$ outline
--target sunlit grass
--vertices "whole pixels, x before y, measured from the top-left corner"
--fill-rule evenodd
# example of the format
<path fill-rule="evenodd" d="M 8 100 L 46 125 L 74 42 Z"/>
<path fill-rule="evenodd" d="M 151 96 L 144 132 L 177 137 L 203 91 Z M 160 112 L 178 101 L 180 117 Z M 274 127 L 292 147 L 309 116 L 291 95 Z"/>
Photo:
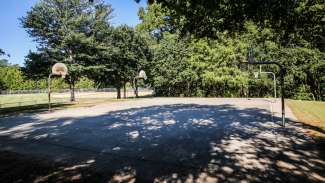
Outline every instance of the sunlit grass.
<path fill-rule="evenodd" d="M 41 93 L 37 94 L 26 94 L 4 95 L 0 95 L 0 115 L 10 115 L 22 112 L 36 112 L 46 110 L 48 109 L 48 97 L 47 93 Z M 133 96 L 130 96 L 126 99 L 116 99 L 116 92 L 95 92 L 89 93 L 76 93 L 76 102 L 70 102 L 70 93 L 53 93 L 51 100 L 52 106 L 52 110 L 69 108 L 80 107 L 89 107 L 101 104 L 129 100 Z M 146 93 L 140 93 L 140 97 L 147 96 L 151 96 Z"/>
<path fill-rule="evenodd" d="M 23 106 L 33 105 L 44 104 L 48 103 L 48 97 L 46 93 L 40 93 L 36 94 L 22 94 L 4 95 L 0 95 L 0 108 L 16 107 Z M 65 99 L 52 97 L 52 102 L 59 102 L 66 101 L 69 99 Z"/>
<path fill-rule="evenodd" d="M 295 115 L 298 119 L 298 121 L 310 126 L 309 130 L 311 134 L 315 137 L 325 138 L 325 132 L 324 134 L 325 128 L 325 102 L 311 101 L 310 101 L 289 100 L 288 99 L 288 104 L 291 109 Z"/>

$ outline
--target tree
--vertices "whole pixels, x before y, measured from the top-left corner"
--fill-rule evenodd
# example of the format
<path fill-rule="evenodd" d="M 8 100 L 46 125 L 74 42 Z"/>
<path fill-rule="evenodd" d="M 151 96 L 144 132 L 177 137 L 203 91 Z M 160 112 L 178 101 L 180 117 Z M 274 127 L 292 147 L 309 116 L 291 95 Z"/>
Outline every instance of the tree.
<path fill-rule="evenodd" d="M 24 77 L 22 72 L 18 66 L 8 66 L 6 67 L 0 67 L 0 90 L 18 90 L 23 88 L 24 84 Z"/>
<path fill-rule="evenodd" d="M 0 67 L 10 66 L 8 65 L 10 65 L 8 60 L 3 58 L 0 58 Z M 9 54 L 5 54 L 7 53 L 0 48 L 0 56 L 7 55 L 9 57 L 11 56 Z"/>
<path fill-rule="evenodd" d="M 134 31 L 134 29 L 125 25 L 124 25 L 108 30 L 103 38 L 104 42 L 101 46 L 103 48 L 99 55 L 97 65 L 99 68 L 93 75 L 94 80 L 101 85 L 105 85 L 109 84 L 115 86 L 117 90 L 117 98 L 121 98 L 121 88 L 125 86 L 127 82 L 133 82 L 133 79 L 141 69 L 146 70 L 150 60 L 151 54 L 149 48 L 145 39 L 139 34 Z"/>
<path fill-rule="evenodd" d="M 271 0 L 267 1 L 259 0 L 257 1 L 243 0 L 228 1 L 224 0 L 220 1 L 210 0 L 199 1 L 187 0 L 154 0 L 149 2 L 148 6 L 152 6 L 156 3 L 160 4 L 162 8 L 168 9 L 169 14 L 167 17 L 174 27 L 177 27 L 183 35 L 191 34 L 197 37 L 211 37 L 216 38 L 218 32 L 226 30 L 233 32 L 239 32 L 243 30 L 245 21 L 251 21 L 264 28 L 273 28 L 281 38 L 281 44 L 287 46 L 291 44 L 304 44 L 304 40 L 308 41 L 314 46 L 324 51 L 325 43 L 324 30 L 325 26 L 324 21 L 324 7 L 325 5 L 323 0 L 315 0 L 311 1 L 305 0 L 289 0 L 285 1 Z M 138 2 L 141 0 L 135 0 Z"/>
<path fill-rule="evenodd" d="M 51 71 L 51 67 L 55 64 L 54 63 L 45 53 L 40 50 L 37 52 L 28 51 L 30 52 L 28 54 L 25 58 L 25 64 L 24 62 L 25 67 L 23 67 L 23 70 L 25 74 L 28 78 L 35 79 L 43 79 L 48 77 Z"/>
<path fill-rule="evenodd" d="M 0 59 L 0 67 L 2 67 L 9 66 L 10 65 L 8 60 L 6 59 Z"/>
<path fill-rule="evenodd" d="M 170 13 L 167 8 L 162 8 L 161 4 L 155 3 L 152 4 L 147 6 L 146 10 L 142 7 L 139 9 L 138 14 L 139 17 L 142 22 L 136 26 L 137 31 L 141 32 L 142 31 L 148 32 L 149 34 L 158 40 L 162 39 L 163 33 L 166 32 L 174 33 L 176 31 L 176 27 L 173 24 L 173 23 L 169 17 Z"/>
<path fill-rule="evenodd" d="M 197 73 L 193 72 L 188 66 L 188 60 L 191 51 L 188 45 L 185 40 L 178 40 L 176 35 L 165 33 L 165 34 L 159 44 L 155 47 L 154 52 L 153 65 L 151 70 L 152 79 L 153 77 L 152 84 L 157 95 L 170 96 L 178 96 L 184 93 L 184 88 L 190 89 L 193 84 L 197 78 Z M 185 94 L 190 96 L 190 93 Z"/>
<path fill-rule="evenodd" d="M 74 92 L 75 84 L 76 82 L 84 72 L 95 57 L 97 52 L 97 39 L 98 34 L 97 29 L 101 24 L 108 24 L 112 10 L 110 5 L 106 5 L 101 1 L 97 3 L 91 3 L 85 0 L 41 0 L 29 11 L 28 11 L 26 16 L 21 19 L 23 27 L 26 28 L 30 36 L 34 37 L 36 41 L 40 44 L 41 49 L 45 52 L 51 62 L 64 62 L 68 67 L 69 71 L 69 75 L 66 80 L 69 84 L 71 92 L 71 101 L 75 101 Z"/>

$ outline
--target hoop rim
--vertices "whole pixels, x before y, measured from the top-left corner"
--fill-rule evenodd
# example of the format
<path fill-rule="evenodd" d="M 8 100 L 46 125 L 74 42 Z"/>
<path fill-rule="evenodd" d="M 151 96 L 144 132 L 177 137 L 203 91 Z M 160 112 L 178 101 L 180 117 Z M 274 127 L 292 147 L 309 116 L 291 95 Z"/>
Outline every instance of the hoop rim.
<path fill-rule="evenodd" d="M 52 74 L 55 75 L 59 75 L 63 77 L 64 79 L 67 74 L 68 76 L 68 70 L 67 66 L 63 63 L 57 63 L 53 65 L 52 68 Z"/>

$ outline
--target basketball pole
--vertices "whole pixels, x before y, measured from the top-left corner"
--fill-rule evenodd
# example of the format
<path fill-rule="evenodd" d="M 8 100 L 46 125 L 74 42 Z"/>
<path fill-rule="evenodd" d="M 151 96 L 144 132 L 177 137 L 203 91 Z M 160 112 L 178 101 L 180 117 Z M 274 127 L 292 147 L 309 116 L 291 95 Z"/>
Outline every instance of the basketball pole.
<path fill-rule="evenodd" d="M 48 81 L 48 111 L 51 111 L 51 78 L 53 74 L 51 74 L 53 73 L 49 74 Z"/>
<path fill-rule="evenodd" d="M 271 64 L 276 65 L 280 68 L 280 76 L 281 94 L 281 99 L 282 117 L 282 126 L 285 127 L 285 105 L 284 94 L 285 96 L 284 87 L 284 76 L 286 72 L 286 71 L 283 65 L 282 66 L 279 62 L 273 61 L 258 61 L 260 62 L 255 61 L 253 55 L 253 51 L 251 47 L 248 51 L 248 64 L 257 65 L 267 65 Z"/>
<path fill-rule="evenodd" d="M 138 79 L 141 79 L 146 80 L 147 78 L 145 71 L 141 70 L 140 70 L 139 74 L 133 78 L 133 84 L 135 96 L 136 98 L 140 97 L 138 95 Z"/>

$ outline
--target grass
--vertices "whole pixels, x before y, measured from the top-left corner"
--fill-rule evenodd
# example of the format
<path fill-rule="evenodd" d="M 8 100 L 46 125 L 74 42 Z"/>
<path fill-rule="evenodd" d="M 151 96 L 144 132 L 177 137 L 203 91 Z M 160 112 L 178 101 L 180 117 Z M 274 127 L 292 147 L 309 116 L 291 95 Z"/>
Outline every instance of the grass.
<path fill-rule="evenodd" d="M 4 95 L 0 95 L 0 116 L 5 116 L 17 114 L 22 113 L 31 113 L 44 111 L 48 110 L 48 99 L 46 93 L 41 93 L 39 94 L 30 94 Z M 85 93 L 78 96 L 77 94 L 76 98 L 77 102 L 69 102 L 69 94 L 56 94 L 52 95 L 51 104 L 52 111 L 53 110 L 69 108 L 80 107 L 90 107 L 96 105 L 105 103 L 109 103 L 117 101 L 124 101 L 129 99 L 133 97 L 125 99 L 116 99 L 112 94 L 112 92 L 107 92 L 105 93 L 102 92 L 98 93 Z M 146 94 L 145 97 L 149 97 Z"/>
<path fill-rule="evenodd" d="M 310 135 L 315 138 L 325 140 L 325 102 L 311 101 L 290 100 L 288 100 L 287 103 L 295 115 L 298 119 L 298 121 L 303 123 L 307 128 Z"/>
<path fill-rule="evenodd" d="M 0 95 L 0 108 L 7 108 L 18 107 L 34 105 L 47 104 L 48 102 L 48 97 L 46 93 L 41 93 L 37 94 L 22 94 L 4 95 Z M 68 99 L 52 97 L 52 102 L 56 103 L 66 101 L 68 101 Z"/>

